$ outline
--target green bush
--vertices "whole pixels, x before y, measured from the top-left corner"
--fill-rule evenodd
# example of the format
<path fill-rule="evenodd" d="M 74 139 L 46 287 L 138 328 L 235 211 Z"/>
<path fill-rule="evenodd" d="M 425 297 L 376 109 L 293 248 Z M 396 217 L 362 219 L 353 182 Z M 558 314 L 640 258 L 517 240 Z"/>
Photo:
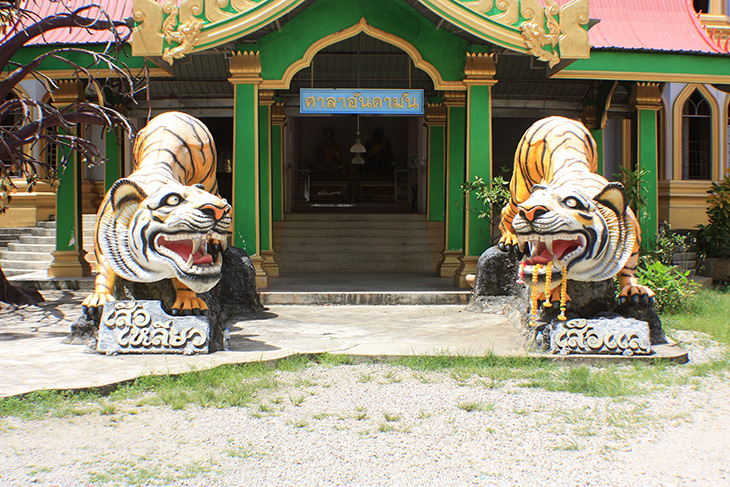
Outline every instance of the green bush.
<path fill-rule="evenodd" d="M 696 306 L 694 298 L 699 286 L 689 279 L 689 271 L 682 271 L 674 266 L 666 265 L 659 261 L 644 257 L 637 270 L 637 277 L 640 283 L 652 289 L 656 294 L 656 309 L 658 313 L 669 313 L 692 312 Z"/>
<path fill-rule="evenodd" d="M 716 258 L 723 258 L 730 257 L 730 176 L 726 176 L 720 183 L 713 182 L 708 192 L 707 205 L 708 225 L 699 225 L 700 228 L 697 239 L 698 248 L 705 257 Z"/>

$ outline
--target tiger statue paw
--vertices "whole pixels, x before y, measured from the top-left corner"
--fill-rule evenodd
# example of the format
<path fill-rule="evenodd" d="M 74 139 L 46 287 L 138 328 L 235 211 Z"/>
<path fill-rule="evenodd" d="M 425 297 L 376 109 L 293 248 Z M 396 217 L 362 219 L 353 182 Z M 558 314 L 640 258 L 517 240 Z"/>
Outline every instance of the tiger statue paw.
<path fill-rule="evenodd" d="M 116 300 L 111 293 L 105 292 L 94 292 L 85 298 L 82 304 L 82 312 L 86 317 L 93 318 L 99 315 L 103 309 L 106 302 L 111 302 Z"/>
<path fill-rule="evenodd" d="M 624 304 L 630 301 L 630 303 L 636 305 L 641 304 L 645 305 L 650 304 L 654 304 L 655 300 L 655 293 L 648 287 L 638 284 L 629 284 L 622 287 L 619 294 L 619 303 Z"/>
<path fill-rule="evenodd" d="M 204 301 L 196 295 L 196 293 L 188 289 L 180 282 L 176 279 L 174 279 L 177 292 L 176 298 L 171 311 L 173 316 L 186 315 L 201 315 L 208 311 L 208 307 Z"/>
<path fill-rule="evenodd" d="M 498 244 L 499 249 L 505 252 L 515 251 L 519 249 L 519 243 L 516 235 L 512 233 L 502 233 L 500 238 Z"/>

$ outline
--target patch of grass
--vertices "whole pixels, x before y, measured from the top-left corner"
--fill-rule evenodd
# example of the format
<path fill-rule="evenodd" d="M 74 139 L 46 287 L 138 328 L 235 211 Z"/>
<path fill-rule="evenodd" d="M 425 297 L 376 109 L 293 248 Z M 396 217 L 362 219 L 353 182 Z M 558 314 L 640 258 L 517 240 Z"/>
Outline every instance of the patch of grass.
<path fill-rule="evenodd" d="M 342 365 L 352 365 L 354 362 L 354 358 L 348 355 L 343 355 L 326 353 L 322 353 L 317 355 L 314 359 L 315 362 L 323 365 L 332 367 Z"/>
<path fill-rule="evenodd" d="M 394 431 L 395 427 L 388 423 L 381 423 L 378 427 L 378 431 L 383 432 L 389 432 Z"/>
<path fill-rule="evenodd" d="M 421 419 L 427 419 L 431 417 L 432 415 L 433 414 L 429 412 L 424 410 L 420 410 L 418 414 L 418 418 Z"/>
<path fill-rule="evenodd" d="M 400 421 L 401 417 L 401 416 L 394 414 L 385 412 L 384 414 L 383 412 L 384 419 L 388 422 L 395 422 Z"/>
<path fill-rule="evenodd" d="M 235 445 L 233 440 L 229 438 L 229 443 L 231 443 L 231 447 L 224 452 L 230 457 L 246 459 L 248 458 L 255 457 L 260 458 L 271 454 L 264 449 L 256 446 L 249 442 L 245 445 Z"/>
<path fill-rule="evenodd" d="M 392 383 L 398 383 L 402 381 L 403 379 L 397 375 L 394 371 L 388 371 L 384 376 L 385 379 Z"/>
<path fill-rule="evenodd" d="M 556 369 L 555 373 L 540 378 L 534 377 L 523 385 L 527 387 L 538 387 L 551 391 L 555 391 L 575 393 L 593 397 L 619 397 L 645 392 L 630 373 L 625 373 L 626 369 L 619 371 L 616 367 L 592 368 L 585 366 L 577 367 L 565 367 Z"/>
<path fill-rule="evenodd" d="M 290 396 L 289 399 L 291 403 L 295 406 L 300 407 L 304 402 L 305 398 L 304 394 L 300 396 Z"/>
<path fill-rule="evenodd" d="M 462 402 L 457 404 L 457 408 L 461 409 L 467 412 L 480 411 L 484 412 L 485 411 L 492 411 L 495 407 L 494 403 L 472 402 Z"/>
<path fill-rule="evenodd" d="M 371 374 L 367 374 L 361 373 L 358 378 L 358 382 L 362 383 L 366 383 L 372 381 L 372 376 Z"/>
<path fill-rule="evenodd" d="M 555 445 L 553 448 L 554 450 L 565 451 L 579 451 L 579 446 L 578 444 L 575 440 L 571 439 L 567 441 L 567 442 Z"/>
<path fill-rule="evenodd" d="M 303 419 L 295 420 L 297 421 L 292 420 L 289 422 L 293 427 L 298 428 L 303 428 L 307 427 L 309 423 L 306 419 L 302 418 Z"/>
<path fill-rule="evenodd" d="M 726 345 L 730 345 L 730 322 L 726 319 L 730 314 L 730 288 L 718 288 L 714 289 L 704 289 L 699 291 L 696 296 L 696 304 L 698 309 L 694 312 L 689 313 L 665 314 L 661 316 L 663 326 L 669 330 L 674 329 L 696 331 L 708 334 L 715 340 Z"/>
<path fill-rule="evenodd" d="M 313 419 L 320 420 L 325 419 L 330 416 L 328 413 L 324 413 L 324 412 L 322 413 L 318 413 L 313 415 Z"/>
<path fill-rule="evenodd" d="M 100 414 L 105 415 L 112 415 L 117 413 L 118 411 L 118 405 L 116 404 L 104 401 L 101 405 L 100 408 Z"/>

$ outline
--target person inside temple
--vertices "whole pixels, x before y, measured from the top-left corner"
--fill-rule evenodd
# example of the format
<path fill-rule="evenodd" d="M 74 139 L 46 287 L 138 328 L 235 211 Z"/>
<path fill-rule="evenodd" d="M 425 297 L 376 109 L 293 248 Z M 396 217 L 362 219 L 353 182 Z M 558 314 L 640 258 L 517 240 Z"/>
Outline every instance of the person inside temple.
<path fill-rule="evenodd" d="M 385 138 L 383 130 L 380 127 L 373 130 L 371 139 L 367 141 L 365 147 L 367 152 L 364 157 L 366 162 L 366 171 L 378 174 L 390 174 L 394 164 L 394 158 L 389 140 Z"/>
<path fill-rule="evenodd" d="M 334 130 L 330 128 L 324 130 L 323 134 L 324 138 L 317 148 L 316 160 L 312 167 L 313 171 L 322 173 L 333 174 L 343 169 L 341 149 L 339 145 L 334 142 Z"/>

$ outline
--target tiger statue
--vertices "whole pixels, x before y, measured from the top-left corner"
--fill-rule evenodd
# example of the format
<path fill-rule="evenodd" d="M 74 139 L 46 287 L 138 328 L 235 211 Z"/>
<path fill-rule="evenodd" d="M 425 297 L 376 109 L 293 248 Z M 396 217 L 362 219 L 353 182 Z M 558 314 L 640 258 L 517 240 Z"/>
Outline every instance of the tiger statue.
<path fill-rule="evenodd" d="M 560 280 L 544 275 L 548 268 L 560 273 L 564 268 L 568 275 L 563 278 L 581 281 L 601 281 L 617 276 L 620 287 L 619 299 L 622 304 L 629 298 L 635 303 L 653 301 L 655 293 L 637 282 L 636 272 L 640 242 L 640 228 L 634 213 L 627 205 L 623 184 L 609 181 L 597 173 L 597 148 L 594 139 L 582 123 L 566 118 L 554 116 L 537 121 L 526 132 L 518 144 L 510 186 L 511 198 L 502 211 L 500 247 L 503 251 L 516 250 L 525 254 L 522 266 L 525 282 L 535 282 L 540 292 L 540 298 L 548 298 L 547 302 L 557 301 L 560 294 Z M 538 277 L 533 280 L 534 269 L 538 269 Z"/>
<path fill-rule="evenodd" d="M 219 281 L 222 267 L 222 252 L 227 246 L 227 235 L 231 222 L 230 207 L 226 200 L 217 196 L 215 144 L 209 131 L 201 121 L 185 113 L 169 112 L 155 117 L 138 133 L 133 146 L 135 169 L 128 177 L 116 181 L 103 199 L 98 212 L 94 239 L 98 269 L 94 292 L 83 301 L 82 310 L 89 317 L 97 315 L 107 301 L 114 301 L 113 292 L 117 276 L 136 282 L 151 282 L 172 278 L 176 289 L 176 298 L 171 314 L 199 314 L 209 308 L 196 294 L 208 291 Z"/>

